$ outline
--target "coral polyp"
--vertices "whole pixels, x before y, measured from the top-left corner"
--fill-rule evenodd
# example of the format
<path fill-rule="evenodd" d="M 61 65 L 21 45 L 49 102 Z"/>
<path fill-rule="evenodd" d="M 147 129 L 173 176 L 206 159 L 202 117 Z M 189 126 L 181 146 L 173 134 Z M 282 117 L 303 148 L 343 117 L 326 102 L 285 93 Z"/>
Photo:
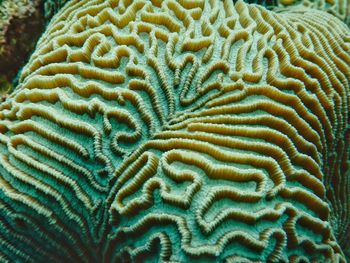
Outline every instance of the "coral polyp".
<path fill-rule="evenodd" d="M 0 257 L 1 261 L 38 262 L 293 262 L 345 262 L 350 245 L 348 239 L 350 214 L 349 141 L 350 30 L 345 23 L 325 12 L 304 8 L 276 13 L 260 6 L 239 1 L 162 0 L 72 0 L 53 18 L 21 74 L 18 87 L 0 106 Z"/>

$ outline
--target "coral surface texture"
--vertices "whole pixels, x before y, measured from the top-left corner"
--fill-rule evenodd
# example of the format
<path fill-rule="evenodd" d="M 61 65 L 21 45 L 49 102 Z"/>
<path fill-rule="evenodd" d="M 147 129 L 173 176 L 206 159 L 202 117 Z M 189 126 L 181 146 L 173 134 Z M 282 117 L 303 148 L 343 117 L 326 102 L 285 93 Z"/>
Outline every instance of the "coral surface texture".
<path fill-rule="evenodd" d="M 326 12 L 303 8 L 276 13 L 261 6 L 228 0 L 71 0 L 55 15 L 21 74 L 18 87 L 0 105 L 0 262 L 346 262 L 349 251 L 350 192 L 349 175 L 350 127 L 349 123 L 350 31 L 344 22 Z"/>

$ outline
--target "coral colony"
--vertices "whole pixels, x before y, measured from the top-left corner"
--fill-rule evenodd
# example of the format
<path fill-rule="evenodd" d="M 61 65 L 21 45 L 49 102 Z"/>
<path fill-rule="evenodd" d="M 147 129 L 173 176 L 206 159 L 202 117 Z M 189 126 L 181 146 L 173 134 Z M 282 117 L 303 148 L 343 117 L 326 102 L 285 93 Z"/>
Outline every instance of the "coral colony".
<path fill-rule="evenodd" d="M 346 262 L 350 254 L 350 171 L 349 167 L 350 139 L 350 31 L 348 26 L 350 5 L 347 1 L 296 3 L 280 0 L 276 10 L 255 4 L 228 0 L 73 0 L 67 3 L 52 19 L 19 77 L 19 84 L 0 105 L 0 262 L 317 262 Z"/>

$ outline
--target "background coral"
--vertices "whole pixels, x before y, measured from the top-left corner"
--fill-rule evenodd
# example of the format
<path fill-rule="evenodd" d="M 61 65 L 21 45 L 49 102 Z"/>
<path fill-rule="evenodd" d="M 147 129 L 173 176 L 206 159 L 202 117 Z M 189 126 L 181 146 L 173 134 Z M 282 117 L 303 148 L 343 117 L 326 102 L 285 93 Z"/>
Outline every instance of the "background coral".
<path fill-rule="evenodd" d="M 42 0 L 45 2 L 44 5 L 44 10 L 45 18 L 48 22 L 69 0 Z"/>
<path fill-rule="evenodd" d="M 49 22 L 50 20 L 68 0 L 61 1 L 49 0 L 1 0 L 0 3 L 0 94 L 7 94 L 17 82 L 15 77 L 20 69 L 27 61 L 28 57 L 33 50 L 37 42 L 45 27 L 45 24 Z"/>
<path fill-rule="evenodd" d="M 0 92 L 4 93 L 12 87 L 12 82 L 18 71 L 26 62 L 29 54 L 33 51 L 35 45 L 44 28 L 44 22 L 42 13 L 40 10 L 40 1 L 16 0 L 2 0 L 0 3 L 0 80 Z"/>
<path fill-rule="evenodd" d="M 321 10 L 329 13 L 335 16 L 344 22 L 349 26 L 350 26 L 350 0 L 277 0 L 277 6 L 281 8 L 294 6 L 299 7 L 304 7 Z"/>
<path fill-rule="evenodd" d="M 344 22 L 350 27 L 350 0 L 246 0 L 245 2 L 254 4 L 258 4 L 263 6 L 268 9 L 281 12 L 282 11 L 288 11 L 291 7 L 298 8 L 309 8 L 324 11 L 329 13 L 335 16 Z M 235 0 L 232 1 L 236 2 Z"/>

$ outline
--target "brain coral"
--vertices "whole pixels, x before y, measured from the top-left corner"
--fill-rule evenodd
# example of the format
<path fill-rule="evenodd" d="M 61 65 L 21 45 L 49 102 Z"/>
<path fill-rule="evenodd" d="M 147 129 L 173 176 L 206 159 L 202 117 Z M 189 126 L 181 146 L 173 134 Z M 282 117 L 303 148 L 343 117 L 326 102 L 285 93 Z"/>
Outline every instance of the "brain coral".
<path fill-rule="evenodd" d="M 0 107 L 0 260 L 11 262 L 154 262 L 161 261 L 184 262 L 346 262 L 345 252 L 349 249 L 350 192 L 349 171 L 350 130 L 349 125 L 350 31 L 344 23 L 327 13 L 309 9 L 275 13 L 260 6 L 230 1 L 176 0 L 72 0 L 54 18 L 22 73 L 19 86 Z"/>

